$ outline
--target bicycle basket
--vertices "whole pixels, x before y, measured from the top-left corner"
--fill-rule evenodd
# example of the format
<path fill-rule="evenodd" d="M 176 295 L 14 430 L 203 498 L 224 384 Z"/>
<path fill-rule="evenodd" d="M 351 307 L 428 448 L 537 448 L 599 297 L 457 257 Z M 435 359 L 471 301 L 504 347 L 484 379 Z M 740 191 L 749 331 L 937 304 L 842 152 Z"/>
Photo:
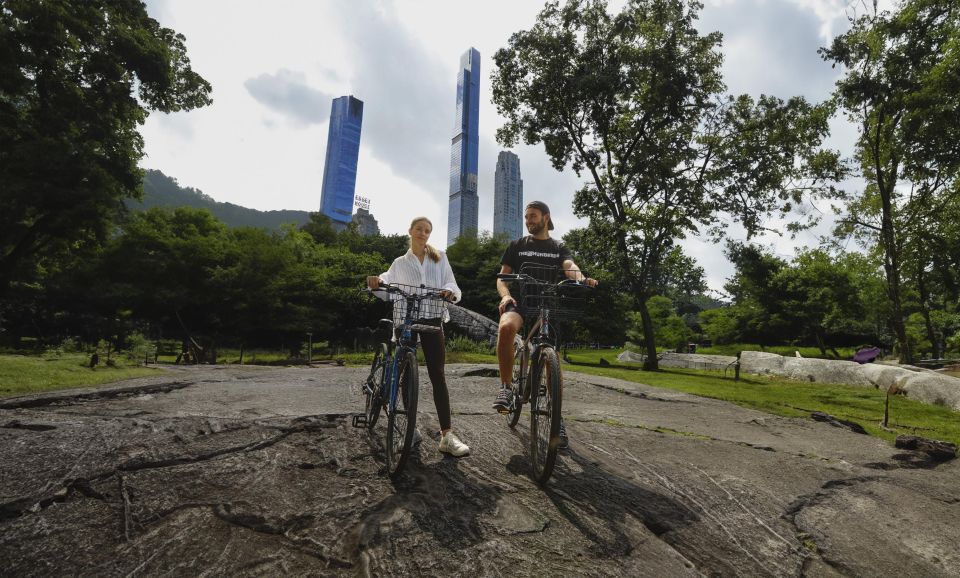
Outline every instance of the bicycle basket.
<path fill-rule="evenodd" d="M 521 278 L 511 289 L 512 294 L 528 313 L 535 316 L 540 309 L 549 309 L 551 320 L 556 321 L 574 320 L 580 318 L 586 305 L 586 299 L 581 288 L 575 287 L 567 288 L 556 284 L 565 278 L 560 268 L 535 265 L 530 263 L 522 265 L 520 273 L 529 277 Z"/>
<path fill-rule="evenodd" d="M 391 283 L 401 292 L 390 292 L 388 298 L 393 302 L 393 318 L 395 327 L 399 328 L 402 324 L 407 323 L 407 316 L 408 308 L 412 307 L 410 323 L 414 325 L 439 327 L 444 318 L 446 310 L 446 301 L 438 297 L 427 296 L 441 291 L 441 289 L 422 286 L 416 286 L 397 283 Z"/>

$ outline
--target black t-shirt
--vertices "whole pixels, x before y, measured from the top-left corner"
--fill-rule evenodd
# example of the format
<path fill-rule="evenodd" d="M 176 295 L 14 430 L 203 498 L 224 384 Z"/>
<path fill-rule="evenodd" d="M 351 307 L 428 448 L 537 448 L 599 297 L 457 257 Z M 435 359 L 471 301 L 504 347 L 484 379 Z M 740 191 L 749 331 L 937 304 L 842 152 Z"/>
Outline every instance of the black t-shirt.
<path fill-rule="evenodd" d="M 562 263 L 567 260 L 572 260 L 572 256 L 562 241 L 551 238 L 539 240 L 530 235 L 520 238 L 510 243 L 501 260 L 501 264 L 509 266 L 513 273 L 526 273 L 542 281 L 551 282 L 556 282 L 562 269 Z"/>

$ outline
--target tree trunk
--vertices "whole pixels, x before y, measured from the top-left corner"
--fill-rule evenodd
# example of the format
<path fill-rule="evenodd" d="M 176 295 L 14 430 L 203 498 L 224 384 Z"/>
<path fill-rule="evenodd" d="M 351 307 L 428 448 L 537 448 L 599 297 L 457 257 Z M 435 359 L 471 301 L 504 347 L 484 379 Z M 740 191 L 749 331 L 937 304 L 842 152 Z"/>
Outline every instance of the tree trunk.
<path fill-rule="evenodd" d="M 646 355 L 644 361 L 643 369 L 649 371 L 654 371 L 658 370 L 658 364 L 656 347 L 654 330 L 651 317 L 646 304 L 646 299 L 638 300 L 638 309 L 641 316 L 644 338 L 646 349 Z"/>
<path fill-rule="evenodd" d="M 892 189 L 885 192 L 886 183 L 878 182 L 882 200 L 882 209 L 881 240 L 884 250 L 884 269 L 886 277 L 888 297 L 891 303 L 892 327 L 900 348 L 899 358 L 901 363 L 910 364 L 915 360 L 908 340 L 902 306 L 900 270 L 900 248 L 897 242 L 893 219 Z"/>
<path fill-rule="evenodd" d="M 930 296 L 926 286 L 922 264 L 918 268 L 917 279 L 918 289 L 920 296 L 920 301 L 921 311 L 924 318 L 928 339 L 930 341 L 932 349 L 932 357 L 938 360 L 941 356 L 939 350 L 939 343 L 931 320 L 930 309 L 928 306 Z"/>
<path fill-rule="evenodd" d="M 814 332 L 817 345 L 820 351 L 823 358 L 826 358 L 827 354 L 826 348 L 825 341 L 820 331 L 818 330 Z"/>

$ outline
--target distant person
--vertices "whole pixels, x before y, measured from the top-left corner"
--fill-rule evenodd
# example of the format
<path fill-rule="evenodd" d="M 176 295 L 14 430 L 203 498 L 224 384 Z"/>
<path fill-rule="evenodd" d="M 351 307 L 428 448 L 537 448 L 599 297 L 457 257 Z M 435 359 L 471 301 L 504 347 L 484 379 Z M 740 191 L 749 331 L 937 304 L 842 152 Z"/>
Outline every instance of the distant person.
<path fill-rule="evenodd" d="M 407 252 L 394 260 L 387 272 L 377 276 L 369 276 L 366 281 L 370 289 L 378 289 L 381 283 L 398 283 L 417 287 L 424 286 L 443 289 L 445 295 L 455 302 L 460 300 L 461 293 L 446 255 L 427 243 L 432 231 L 432 223 L 427 217 L 416 217 L 409 227 L 410 246 Z M 420 333 L 419 337 L 433 390 L 433 395 L 440 425 L 441 438 L 438 451 L 455 456 L 464 456 L 470 453 L 470 448 L 453 433 L 451 425 L 451 415 L 448 389 L 445 379 L 445 340 L 442 328 L 436 333 Z M 449 314 L 444 307 L 443 322 L 449 321 Z"/>
<path fill-rule="evenodd" d="M 567 278 L 584 282 L 591 286 L 597 286 L 597 281 L 582 275 L 565 245 L 560 241 L 550 237 L 549 231 L 555 229 L 548 206 L 540 201 L 532 201 L 525 207 L 524 218 L 526 228 L 530 234 L 511 242 L 502 257 L 500 274 L 520 273 L 523 265 L 528 264 L 562 271 Z M 524 310 L 511 295 L 509 285 L 498 278 L 497 290 L 501 297 L 499 305 L 500 319 L 498 330 L 497 353 L 499 366 L 500 388 L 492 407 L 504 415 L 512 410 L 514 402 L 514 393 L 512 389 L 512 377 L 514 357 L 514 340 L 524 323 L 526 314 L 535 316 L 537 312 Z M 561 418 L 559 437 L 561 447 L 567 447 L 568 439 L 564 423 Z"/>

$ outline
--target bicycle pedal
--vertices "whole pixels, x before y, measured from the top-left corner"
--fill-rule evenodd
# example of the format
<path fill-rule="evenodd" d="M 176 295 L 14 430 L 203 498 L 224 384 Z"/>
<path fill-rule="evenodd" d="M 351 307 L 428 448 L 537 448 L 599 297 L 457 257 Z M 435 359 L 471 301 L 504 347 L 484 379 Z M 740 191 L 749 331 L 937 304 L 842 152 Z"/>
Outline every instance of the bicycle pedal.
<path fill-rule="evenodd" d="M 363 428 L 367 427 L 367 416 L 364 414 L 352 415 L 352 426 L 358 428 Z"/>

